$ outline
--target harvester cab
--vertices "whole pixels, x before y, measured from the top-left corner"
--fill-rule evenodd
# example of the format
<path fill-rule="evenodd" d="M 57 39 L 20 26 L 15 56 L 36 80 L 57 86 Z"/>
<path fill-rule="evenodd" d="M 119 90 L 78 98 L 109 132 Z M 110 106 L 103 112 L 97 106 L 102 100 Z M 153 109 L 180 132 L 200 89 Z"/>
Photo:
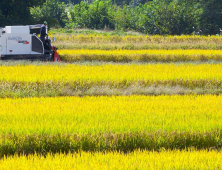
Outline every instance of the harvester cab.
<path fill-rule="evenodd" d="M 31 34 L 31 30 L 36 29 L 40 29 L 41 25 L 28 25 L 26 26 L 7 26 L 4 28 L 0 28 L 0 59 L 3 60 L 11 59 L 14 60 L 22 59 L 35 60 L 40 60 L 57 61 L 61 61 L 56 50 L 56 47 L 51 45 L 51 39 L 47 36 L 45 40 L 45 45 L 41 40 L 35 33 Z"/>

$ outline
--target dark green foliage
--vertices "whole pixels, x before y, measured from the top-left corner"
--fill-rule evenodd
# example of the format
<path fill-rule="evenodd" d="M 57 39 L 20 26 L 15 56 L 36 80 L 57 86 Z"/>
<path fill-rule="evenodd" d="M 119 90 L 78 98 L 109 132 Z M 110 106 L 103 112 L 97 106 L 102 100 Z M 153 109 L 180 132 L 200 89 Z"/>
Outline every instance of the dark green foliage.
<path fill-rule="evenodd" d="M 47 20 L 49 28 L 50 27 L 57 27 L 61 26 L 64 27 L 65 25 L 66 20 L 68 19 L 67 16 L 67 12 L 66 14 L 65 9 L 66 7 L 64 3 L 61 3 L 57 0 L 46 0 L 46 1 L 42 6 L 38 6 L 31 9 L 31 13 L 34 19 L 37 23 L 42 23 Z"/>
<path fill-rule="evenodd" d="M 1 136 L 0 149 L 0 157 L 13 155 L 16 154 L 41 154 L 45 155 L 50 152 L 51 153 L 63 153 L 87 151 L 91 152 L 102 151 L 119 151 L 127 153 L 139 149 L 144 150 L 159 151 L 163 150 L 186 149 L 192 148 L 199 149 L 209 149 L 213 148 L 221 151 L 222 145 L 222 130 L 215 130 L 210 132 L 161 132 L 159 131 L 150 133 L 146 132 L 142 132 L 120 133 L 116 134 L 109 132 L 110 133 L 92 134 L 34 134 L 28 135 L 10 134 Z"/>
<path fill-rule="evenodd" d="M 81 4 L 79 3 L 83 0 L 59 0 L 60 2 L 64 2 L 66 4 L 72 3 L 73 4 Z"/>
<path fill-rule="evenodd" d="M 63 2 L 67 4 L 71 3 L 72 4 L 80 4 L 82 2 L 92 3 L 95 1 L 93 0 L 60 0 L 58 1 Z M 112 3 L 117 5 L 119 6 L 128 5 L 132 5 L 133 1 L 134 0 L 112 0 Z M 139 5 L 141 2 L 141 4 L 145 4 L 145 3 L 153 0 L 135 0 L 135 5 Z"/>
<path fill-rule="evenodd" d="M 112 5 L 111 1 L 101 0 L 102 1 L 95 0 L 91 5 L 85 2 L 81 2 L 79 5 L 75 5 L 73 9 L 70 9 L 71 20 L 67 26 L 73 28 L 79 28 L 102 29 L 108 27 L 112 29 L 115 27 L 116 30 L 133 30 L 141 32 L 148 34 L 190 34 L 196 30 L 192 29 L 198 27 L 198 17 L 201 12 L 198 8 L 198 3 L 189 3 L 181 1 L 166 1 L 154 0 L 147 3 L 143 5 L 140 3 L 136 4 L 135 8 L 132 7 L 132 5 L 124 5 L 122 6 Z"/>
<path fill-rule="evenodd" d="M 113 21 L 114 19 L 112 15 L 112 12 L 114 12 L 112 9 L 111 1 L 103 1 L 95 0 L 93 4 L 89 4 L 85 2 L 81 2 L 80 4 L 76 5 L 75 5 L 73 9 L 70 9 L 70 13 L 71 21 L 68 26 L 74 28 L 85 28 L 98 29 L 102 29 L 106 27 L 108 27 L 112 29 L 114 29 L 114 25 Z"/>
<path fill-rule="evenodd" d="M 163 1 L 154 0 L 154 1 L 144 6 L 144 10 L 143 14 L 144 14 L 141 20 L 141 24 L 142 28 L 145 33 L 154 34 L 162 34 L 160 35 L 169 34 L 174 35 L 187 34 L 191 34 L 193 31 L 192 27 L 196 27 L 197 25 L 197 21 L 196 23 L 197 18 L 196 13 L 198 13 L 195 8 L 195 5 L 191 6 L 189 6 L 185 3 L 178 4 L 178 2 L 174 2 L 167 3 Z"/>
<path fill-rule="evenodd" d="M 0 26 L 11 25 L 18 25 L 42 23 L 45 19 L 49 22 L 49 26 L 54 27 L 81 28 L 98 29 L 108 29 L 124 31 L 131 30 L 153 35 L 156 34 L 164 35 L 168 34 L 172 35 L 191 34 L 205 35 L 212 34 L 220 34 L 222 31 L 222 4 L 220 0 L 139 0 L 123 0 L 119 1 L 115 0 L 59 0 L 43 0 L 39 1 L 35 0 L 27 1 L 29 0 L 2 0 L 0 3 Z M 67 8 L 66 4 L 70 4 L 69 15 L 67 13 Z M 30 13 L 30 8 L 31 10 L 31 16 Z"/>
<path fill-rule="evenodd" d="M 202 4 L 203 12 L 201 16 L 200 17 L 201 22 L 200 27 L 204 33 L 211 34 L 219 34 L 221 33 L 220 29 L 222 29 L 222 4 L 221 0 L 202 0 Z"/>
<path fill-rule="evenodd" d="M 33 21 L 31 16 L 30 13 L 30 7 L 34 7 L 33 6 L 42 4 L 45 0 L 1 0 L 0 3 L 0 27 L 2 27 L 8 25 L 14 25 L 29 24 Z"/>

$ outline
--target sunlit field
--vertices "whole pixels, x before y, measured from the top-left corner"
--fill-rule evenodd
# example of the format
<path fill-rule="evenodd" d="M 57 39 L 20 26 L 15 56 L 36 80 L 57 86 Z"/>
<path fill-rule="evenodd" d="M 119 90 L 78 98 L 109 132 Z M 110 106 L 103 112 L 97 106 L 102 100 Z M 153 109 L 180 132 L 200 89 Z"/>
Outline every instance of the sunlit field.
<path fill-rule="evenodd" d="M 10 134 L 12 129 L 14 134 L 41 134 L 45 133 L 49 134 L 64 133 L 84 134 L 89 133 L 93 134 L 109 132 L 118 133 L 139 131 L 154 132 L 154 131 L 169 132 L 175 131 L 180 132 L 191 132 L 196 131 L 201 132 L 210 131 L 222 128 L 222 114 L 221 110 L 222 106 L 222 96 L 204 95 L 203 96 L 187 95 L 182 96 L 177 95 L 173 96 L 136 96 L 124 97 L 120 96 L 106 97 L 67 97 L 45 98 L 6 99 L 0 99 L 1 107 L 0 105 L 1 123 L 2 127 L 0 130 L 0 134 Z"/>
<path fill-rule="evenodd" d="M 62 61 L 57 63 L 38 61 L 0 61 L 0 169 L 134 169 L 221 169 L 222 127 L 222 62 L 222 40 L 220 36 L 194 36 L 189 35 L 173 36 L 120 35 L 104 34 L 67 34 L 49 33 L 51 37 L 55 36 L 57 41 L 52 43 L 57 47 Z"/>
<path fill-rule="evenodd" d="M 82 152 L 79 154 L 54 154 L 56 155 L 48 154 L 45 156 L 36 155 L 8 157 L 3 158 L 0 162 L 1 169 L 5 170 L 18 169 L 22 169 L 26 170 L 33 169 L 72 169 L 103 169 L 108 170 L 119 169 L 123 170 L 128 169 L 150 169 L 154 170 L 159 169 L 196 169 L 194 170 L 201 169 L 220 169 L 222 166 L 222 152 L 213 151 L 209 152 L 205 150 L 197 151 L 193 150 L 189 151 L 181 151 L 175 150 L 173 151 L 150 152 L 146 151 L 137 151 L 127 154 L 116 152 L 110 152 L 104 153 L 98 152 L 96 153 Z"/>
<path fill-rule="evenodd" d="M 110 151 L 131 151 L 138 149 L 158 150 L 162 148 L 171 149 L 184 149 L 187 147 L 193 147 L 201 149 L 213 147 L 220 149 L 221 147 L 222 127 L 221 123 L 222 119 L 222 99 L 221 95 L 217 96 L 211 95 L 195 96 L 197 95 L 185 95 L 183 96 L 175 95 L 173 96 L 141 96 L 119 97 L 115 96 L 111 97 L 67 97 L 45 98 L 5 99 L 0 99 L 0 120 L 1 128 L 0 132 L 1 138 L 1 143 L 0 154 L 29 153 L 33 153 L 37 152 L 42 153 L 45 151 L 57 152 L 61 151 L 65 152 L 82 150 L 85 151 L 101 151 L 105 150 Z"/>
<path fill-rule="evenodd" d="M 170 36 L 162 36 L 154 35 L 156 36 L 138 35 L 133 35 L 135 36 L 129 35 L 124 36 L 110 35 L 102 35 L 100 34 L 96 35 L 68 34 L 64 34 L 58 33 L 56 34 L 52 34 L 49 36 L 53 36 L 57 39 L 53 44 L 60 49 L 86 49 L 86 50 L 90 49 L 111 50 L 136 50 L 159 49 L 209 49 L 218 50 L 222 49 L 222 43 L 221 45 L 222 40 L 221 36 L 204 36 L 192 35 Z"/>
<path fill-rule="evenodd" d="M 221 72 L 222 68 L 222 64 L 218 63 L 198 64 L 193 63 L 179 64 L 172 63 L 168 64 L 161 63 L 151 64 L 116 64 L 112 63 L 84 64 L 57 64 L 51 63 L 40 64 L 36 63 L 36 64 L 0 65 L 0 96 L 4 98 L 7 97 L 29 97 L 52 96 L 63 96 L 106 95 L 131 95 L 135 94 L 142 95 L 177 94 L 220 94 L 222 91 L 222 76 Z"/>
<path fill-rule="evenodd" d="M 113 64 L 91 65 L 77 65 L 73 64 L 61 65 L 28 65 L 6 66 L 1 66 L 0 69 L 1 76 L 0 81 L 11 82 L 30 83 L 35 82 L 41 83 L 45 82 L 64 83 L 73 83 L 73 85 L 79 84 L 84 86 L 85 85 L 101 84 L 124 85 L 135 83 L 152 84 L 180 84 L 186 86 L 203 86 L 207 83 L 216 84 L 221 85 L 222 76 L 221 72 L 222 68 L 222 64 L 176 64 L 170 63 L 172 64 L 151 64 L 147 65 L 129 64 L 131 65 L 123 64 Z"/>
<path fill-rule="evenodd" d="M 168 62 L 201 61 L 210 61 L 208 60 L 222 61 L 222 52 L 219 50 L 113 50 L 109 51 L 101 50 L 59 50 L 58 52 L 60 56 L 63 61 L 71 62 L 84 61 L 96 61 L 111 62 L 109 61 L 116 62 L 133 62 L 131 61 L 138 62 Z"/>

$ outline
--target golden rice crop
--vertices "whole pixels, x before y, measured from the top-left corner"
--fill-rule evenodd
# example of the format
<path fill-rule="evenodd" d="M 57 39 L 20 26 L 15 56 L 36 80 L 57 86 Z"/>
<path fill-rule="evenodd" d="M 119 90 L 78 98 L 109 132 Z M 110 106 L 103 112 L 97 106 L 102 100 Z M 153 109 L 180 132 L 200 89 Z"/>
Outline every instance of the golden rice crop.
<path fill-rule="evenodd" d="M 154 96 L 104 97 L 62 97 L 48 98 L 0 99 L 0 123 L 1 125 L 0 134 L 8 134 L 12 133 L 17 134 L 40 134 L 45 133 L 49 134 L 64 133 L 84 134 L 91 133 L 93 134 L 109 132 L 117 133 L 126 132 L 139 132 L 137 131 L 148 132 L 162 131 L 170 132 L 174 131 L 181 132 L 186 131 L 190 132 L 195 131 L 201 132 L 210 131 L 217 129 L 222 129 L 222 95 L 216 96 L 211 95 L 199 96 L 188 95 L 182 96 L 174 95 L 176 96 Z"/>
<path fill-rule="evenodd" d="M 83 50 L 59 50 L 58 52 L 63 61 L 91 61 L 95 60 L 100 61 L 106 61 L 123 62 L 136 61 L 140 61 L 144 62 L 153 61 L 169 62 L 171 61 L 175 62 L 182 61 L 199 61 L 214 60 L 221 61 L 222 59 L 222 54 L 221 50 L 114 50 L 110 51 L 102 50 L 85 50 L 81 49 Z"/>
<path fill-rule="evenodd" d="M 213 147 L 217 149 L 222 149 L 222 135 L 222 96 L 205 95 L 201 96 L 188 95 L 182 96 L 174 95 L 176 96 L 141 96 L 119 97 L 70 97 L 10 99 L 0 99 L 0 157 L 6 155 L 23 154 L 31 154 L 35 153 L 44 154 L 48 152 L 57 153 L 85 151 L 95 152 L 96 151 L 119 151 L 128 152 L 136 149 L 157 150 L 161 150 L 161 148 L 172 149 L 185 149 L 189 147 L 194 147 L 198 149 L 204 149 Z"/>
<path fill-rule="evenodd" d="M 38 63 L 34 65 L 27 65 L 22 63 L 18 64 L 4 65 L 0 66 L 0 97 L 29 97 L 52 96 L 62 96 L 103 95 L 121 95 L 144 94 L 215 94 L 220 94 L 222 87 L 222 81 L 220 72 L 222 68 L 222 64 L 139 64 L 91 64 L 88 65 L 84 64 L 44 64 Z"/>
<path fill-rule="evenodd" d="M 114 43 L 123 42 L 128 42 L 137 43 L 146 42 L 150 42 L 154 43 L 157 42 L 159 43 L 164 41 L 169 42 L 176 42 L 176 43 L 185 41 L 192 42 L 198 42 L 202 41 L 213 42 L 218 42 L 216 43 L 222 42 L 222 38 L 219 36 L 214 36 L 216 35 L 210 36 L 202 36 L 188 35 L 174 36 L 168 35 L 170 36 L 164 36 L 156 35 L 152 36 L 146 35 L 128 35 L 124 36 L 110 35 L 86 35 L 80 34 L 76 35 L 72 34 L 53 34 L 53 36 L 55 36 L 57 41 L 61 41 L 78 42 L 78 43 L 85 42 L 91 42 L 102 43 L 107 42 L 109 41 Z"/>
<path fill-rule="evenodd" d="M 138 83 L 144 85 L 144 86 L 153 84 L 158 85 L 158 84 L 169 85 L 180 85 L 190 87 L 202 87 L 207 85 L 210 86 L 221 86 L 222 81 L 222 76 L 221 72 L 222 68 L 222 64 L 201 64 L 197 65 L 193 64 L 159 64 L 139 65 L 135 64 L 125 65 L 118 64 L 86 65 L 72 65 L 67 64 L 63 65 L 28 65 L 6 66 L 0 66 L 0 82 L 19 83 L 25 83 L 27 86 L 27 83 L 43 83 L 47 82 L 62 84 L 71 84 L 74 88 L 78 86 L 87 87 L 87 88 L 93 85 L 95 85 L 127 86 L 128 85 Z"/>
<path fill-rule="evenodd" d="M 179 36 L 162 36 L 154 35 L 156 36 L 141 35 L 133 36 L 129 35 L 125 36 L 109 35 L 84 35 L 80 34 L 76 35 L 72 34 L 54 34 L 57 40 L 53 44 L 60 49 L 101 49 L 105 50 L 126 49 L 130 50 L 153 49 L 218 49 L 218 50 L 222 49 L 221 43 L 222 39 L 220 36 L 191 36 L 187 35 Z"/>
<path fill-rule="evenodd" d="M 160 169 L 205 169 L 210 170 L 221 169 L 222 165 L 222 152 L 202 150 L 200 151 L 180 151 L 176 150 L 172 151 L 150 152 L 137 150 L 137 151 L 127 154 L 116 152 L 110 152 L 102 153 L 98 152 L 94 153 L 82 152 L 79 154 L 54 154 L 56 155 L 48 154 L 45 156 L 36 155 L 5 157 L 0 160 L 0 166 L 2 170 L 21 169 L 25 170 L 34 169 L 57 169 L 61 170 L 70 169 L 102 169 L 106 170 L 119 169 L 125 170 L 126 169 L 142 169 L 140 170 L 149 169 L 153 170 Z"/>

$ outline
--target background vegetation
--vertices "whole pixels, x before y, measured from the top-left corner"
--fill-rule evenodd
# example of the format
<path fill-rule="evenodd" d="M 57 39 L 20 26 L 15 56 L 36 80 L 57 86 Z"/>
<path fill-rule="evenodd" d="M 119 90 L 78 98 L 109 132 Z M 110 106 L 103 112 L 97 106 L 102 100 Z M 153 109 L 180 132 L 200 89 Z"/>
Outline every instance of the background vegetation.
<path fill-rule="evenodd" d="M 175 35 L 188 34 L 220 34 L 222 26 L 222 22 L 220 18 L 222 17 L 222 5 L 220 0 L 168 0 L 164 1 L 160 0 L 122 0 L 118 1 L 114 0 L 86 0 L 82 1 L 78 0 L 44 0 L 38 1 L 34 0 L 26 2 L 27 1 L 20 1 L 4 0 L 0 2 L 0 26 L 22 24 L 32 24 L 41 23 L 45 20 L 49 21 L 49 26 L 54 27 L 78 28 L 101 29 L 124 30 L 122 31 L 133 30 L 147 34 L 162 34 L 160 35 L 169 34 Z"/>

